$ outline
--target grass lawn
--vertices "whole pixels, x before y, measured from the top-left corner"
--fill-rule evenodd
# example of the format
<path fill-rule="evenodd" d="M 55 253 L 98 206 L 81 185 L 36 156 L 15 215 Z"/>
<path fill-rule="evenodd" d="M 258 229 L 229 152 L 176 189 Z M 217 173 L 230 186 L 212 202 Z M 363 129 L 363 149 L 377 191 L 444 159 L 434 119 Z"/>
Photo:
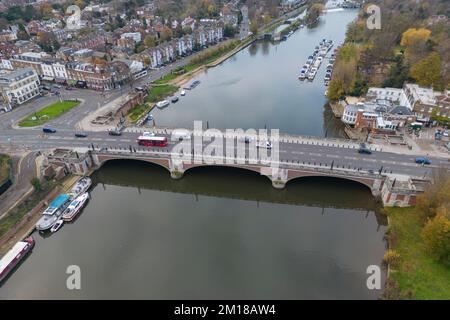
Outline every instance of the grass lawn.
<path fill-rule="evenodd" d="M 150 107 L 150 105 L 146 103 L 144 103 L 135 106 L 128 111 L 128 115 L 131 121 L 132 120 L 134 122 L 138 120 L 142 114 L 143 114 L 149 111 Z"/>
<path fill-rule="evenodd" d="M 31 127 L 41 125 L 52 119 L 56 118 L 61 115 L 65 113 L 74 107 L 78 106 L 81 103 L 78 101 L 64 101 L 62 102 L 57 102 L 50 105 L 27 117 L 19 122 L 19 126 L 24 127 Z"/>
<path fill-rule="evenodd" d="M 392 270 L 391 277 L 398 282 L 401 293 L 404 295 L 409 291 L 412 299 L 450 299 L 450 269 L 433 259 L 426 250 L 421 237 L 422 226 L 419 218 L 414 208 L 386 208 L 385 210 L 390 220 L 389 235 L 391 247 L 399 253 L 401 261 L 398 270 Z"/>
<path fill-rule="evenodd" d="M 147 98 L 149 102 L 157 102 L 161 100 L 162 100 L 168 96 L 172 95 L 174 93 L 178 90 L 177 86 L 170 85 L 164 84 L 166 85 L 160 85 L 151 87 L 148 92 L 149 93 Z"/>
<path fill-rule="evenodd" d="M 0 154 L 0 186 L 9 176 L 11 163 L 11 159 L 8 155 L 2 154 Z"/>

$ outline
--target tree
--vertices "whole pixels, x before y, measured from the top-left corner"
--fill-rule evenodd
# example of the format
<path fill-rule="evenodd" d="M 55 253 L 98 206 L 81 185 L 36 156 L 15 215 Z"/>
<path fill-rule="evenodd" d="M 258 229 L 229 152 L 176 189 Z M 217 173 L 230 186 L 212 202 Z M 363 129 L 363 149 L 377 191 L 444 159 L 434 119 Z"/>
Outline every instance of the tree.
<path fill-rule="evenodd" d="M 441 84 L 441 60 L 440 56 L 437 52 L 433 52 L 423 59 L 411 67 L 410 75 L 419 85 L 426 86 L 432 86 L 436 88 Z"/>
<path fill-rule="evenodd" d="M 53 9 L 51 5 L 47 3 L 44 3 L 40 5 L 39 9 L 40 13 L 44 19 L 49 19 L 53 17 Z"/>
<path fill-rule="evenodd" d="M 447 266 L 450 266 L 450 224 L 448 208 L 443 207 L 438 208 L 438 214 L 431 220 L 427 222 L 422 232 L 422 235 L 425 245 L 436 258 L 437 260 L 441 262 Z"/>
<path fill-rule="evenodd" d="M 144 46 L 147 48 L 151 48 L 155 47 L 157 42 L 156 38 L 152 35 L 146 35 L 144 39 Z"/>
<path fill-rule="evenodd" d="M 339 100 L 341 96 L 343 96 L 345 92 L 343 88 L 342 83 L 339 79 L 335 78 L 330 81 L 330 84 L 327 90 L 327 98 L 331 101 L 335 101 Z"/>
<path fill-rule="evenodd" d="M 400 44 L 401 46 L 406 47 L 414 47 L 420 45 L 424 45 L 429 38 L 431 34 L 431 31 L 427 29 L 423 28 L 415 29 L 417 28 L 410 28 L 402 34 L 402 38 Z"/>
<path fill-rule="evenodd" d="M 164 26 L 164 27 L 161 33 L 160 37 L 162 41 L 168 41 L 172 38 L 173 34 L 172 30 L 167 26 Z"/>
<path fill-rule="evenodd" d="M 322 13 L 324 9 L 324 5 L 319 3 L 314 3 L 310 8 L 306 17 L 306 20 L 308 24 L 313 24 L 318 21 L 319 17 Z"/>
<path fill-rule="evenodd" d="M 253 19 L 250 23 L 250 30 L 253 34 L 255 37 L 258 33 L 258 24 L 256 19 Z"/>
<path fill-rule="evenodd" d="M 423 28 L 416 29 L 414 28 L 410 28 L 402 34 L 400 45 L 405 48 L 405 53 L 408 60 L 413 64 L 415 63 L 424 56 L 427 48 L 426 44 L 430 37 L 431 31 L 427 29 Z"/>
<path fill-rule="evenodd" d="M 423 222 L 433 218 L 437 215 L 439 208 L 443 206 L 449 208 L 450 208 L 450 173 L 445 169 L 436 169 L 432 174 L 432 182 L 429 184 L 427 186 L 423 193 L 417 196 L 416 209 Z"/>
<path fill-rule="evenodd" d="M 37 177 L 33 177 L 35 178 L 32 178 L 30 182 L 32 185 L 35 191 L 40 191 L 42 190 L 42 186 L 40 181 Z"/>
<path fill-rule="evenodd" d="M 232 38 L 236 34 L 237 30 L 236 28 L 230 25 L 225 25 L 224 29 L 223 30 L 223 36 L 226 37 Z"/>

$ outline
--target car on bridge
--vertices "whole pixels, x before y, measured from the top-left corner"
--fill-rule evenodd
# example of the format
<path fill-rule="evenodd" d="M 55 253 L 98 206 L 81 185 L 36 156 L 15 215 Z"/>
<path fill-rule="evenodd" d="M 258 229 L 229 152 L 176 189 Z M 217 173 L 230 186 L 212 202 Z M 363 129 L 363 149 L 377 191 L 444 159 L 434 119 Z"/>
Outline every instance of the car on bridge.
<path fill-rule="evenodd" d="M 56 133 L 56 129 L 51 128 L 47 127 L 45 127 L 42 129 L 44 133 Z"/>
<path fill-rule="evenodd" d="M 83 132 L 76 132 L 75 135 L 76 136 L 74 137 L 83 138 L 87 137 L 87 134 Z"/>
<path fill-rule="evenodd" d="M 358 153 L 363 154 L 372 154 L 372 152 L 367 146 L 365 143 L 361 143 L 358 150 Z"/>
<path fill-rule="evenodd" d="M 430 165 L 432 163 L 431 160 L 425 157 L 416 157 L 415 160 L 416 163 L 419 164 L 426 165 Z"/>
<path fill-rule="evenodd" d="M 113 130 L 109 130 L 108 133 L 109 135 L 114 136 L 121 136 L 122 134 L 122 132 L 116 129 L 111 129 Z"/>

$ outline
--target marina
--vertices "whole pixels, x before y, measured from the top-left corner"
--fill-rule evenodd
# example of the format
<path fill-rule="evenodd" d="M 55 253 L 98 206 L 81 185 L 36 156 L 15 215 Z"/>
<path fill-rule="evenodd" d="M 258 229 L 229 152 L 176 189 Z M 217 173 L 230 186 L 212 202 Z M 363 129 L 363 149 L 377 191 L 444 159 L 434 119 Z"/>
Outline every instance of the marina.
<path fill-rule="evenodd" d="M 299 79 L 302 80 L 308 79 L 309 81 L 313 81 L 315 78 L 319 69 L 323 62 L 328 52 L 330 51 L 334 44 L 332 40 L 322 39 L 318 46 L 316 46 L 314 51 L 312 55 L 308 56 L 306 63 L 302 67 L 300 71 Z"/>

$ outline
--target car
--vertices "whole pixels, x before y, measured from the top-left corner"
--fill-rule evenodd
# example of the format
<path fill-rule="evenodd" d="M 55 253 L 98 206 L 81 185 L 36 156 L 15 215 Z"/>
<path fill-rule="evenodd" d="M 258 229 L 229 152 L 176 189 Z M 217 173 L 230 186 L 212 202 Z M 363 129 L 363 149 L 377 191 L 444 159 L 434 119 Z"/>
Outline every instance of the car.
<path fill-rule="evenodd" d="M 54 88 L 60 89 L 63 87 L 59 85 L 54 84 L 56 85 L 53 85 Z"/>
<path fill-rule="evenodd" d="M 367 147 L 365 143 L 361 143 L 358 150 L 358 153 L 363 154 L 372 154 L 372 151 Z"/>
<path fill-rule="evenodd" d="M 443 136 L 448 137 L 449 135 L 448 129 L 447 131 L 446 129 L 443 133 Z"/>
<path fill-rule="evenodd" d="M 45 127 L 42 129 L 44 133 L 56 133 L 56 129 L 51 128 L 47 127 Z"/>
<path fill-rule="evenodd" d="M 121 131 L 117 130 L 109 130 L 108 133 L 109 135 L 114 136 L 121 136 L 122 132 L 121 134 Z"/>
<path fill-rule="evenodd" d="M 180 99 L 176 96 L 172 98 L 171 101 L 173 103 L 175 103 Z"/>
<path fill-rule="evenodd" d="M 87 137 L 87 134 L 83 132 L 76 132 L 75 135 L 76 136 L 74 137 L 83 138 Z"/>
<path fill-rule="evenodd" d="M 425 165 L 429 165 L 431 164 L 431 160 L 426 157 L 416 157 L 415 159 L 415 163 Z"/>
<path fill-rule="evenodd" d="M 155 133 L 151 132 L 143 132 L 143 134 L 141 135 L 146 136 L 155 136 Z"/>

